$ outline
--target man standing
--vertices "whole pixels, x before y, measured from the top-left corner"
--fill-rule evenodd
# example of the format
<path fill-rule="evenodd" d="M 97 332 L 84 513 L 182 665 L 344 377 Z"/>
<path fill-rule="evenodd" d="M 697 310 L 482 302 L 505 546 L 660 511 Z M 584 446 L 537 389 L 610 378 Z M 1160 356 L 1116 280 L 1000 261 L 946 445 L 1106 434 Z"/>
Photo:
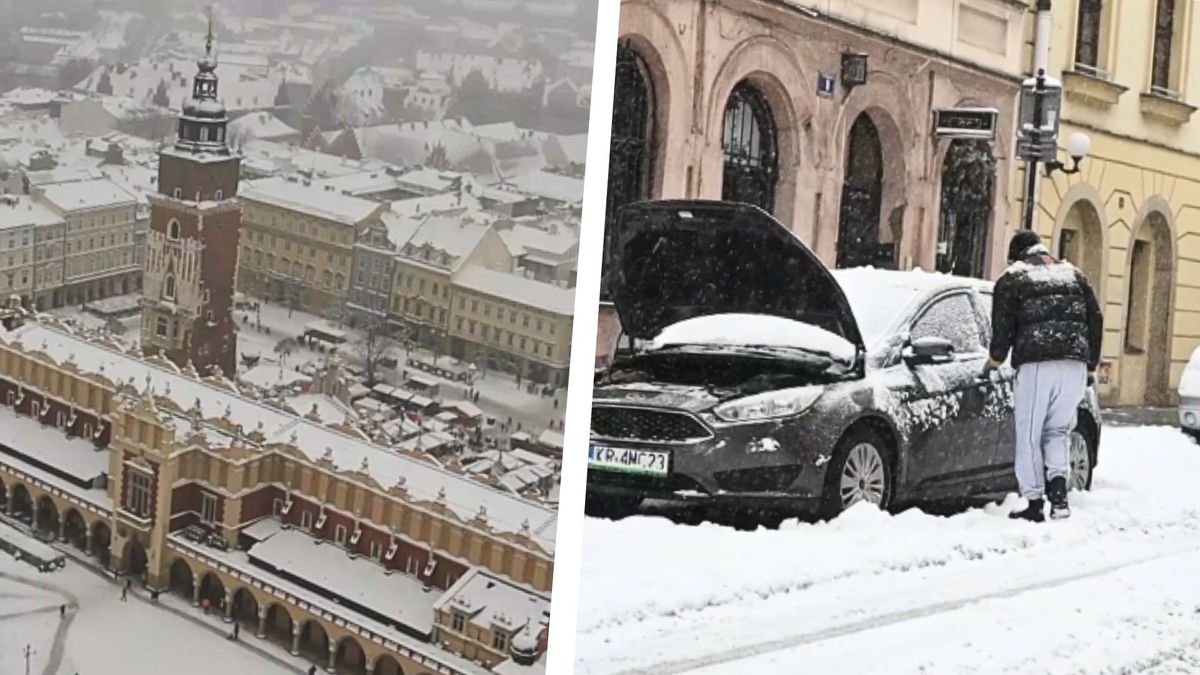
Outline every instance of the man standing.
<path fill-rule="evenodd" d="M 1067 518 L 1070 514 L 1067 497 L 1070 435 L 1076 424 L 1077 412 L 1099 362 L 1103 332 L 1102 315 L 1096 298 L 1083 273 L 1070 264 L 1053 259 L 1034 232 L 1022 231 L 1013 236 L 1008 250 L 1010 266 L 995 284 L 994 293 L 990 358 L 983 371 L 988 377 L 1012 352 L 1012 365 L 1017 371 L 1015 393 L 1015 471 L 1022 497 L 1028 500 L 1028 507 L 1009 516 L 1036 522 L 1043 521 L 1044 496 L 1051 502 L 1051 518 Z"/>

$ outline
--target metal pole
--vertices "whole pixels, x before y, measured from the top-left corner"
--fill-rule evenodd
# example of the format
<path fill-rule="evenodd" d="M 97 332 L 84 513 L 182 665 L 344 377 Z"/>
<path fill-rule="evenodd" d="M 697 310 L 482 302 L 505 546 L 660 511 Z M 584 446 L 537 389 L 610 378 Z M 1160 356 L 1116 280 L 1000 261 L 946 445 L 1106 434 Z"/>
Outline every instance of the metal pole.
<path fill-rule="evenodd" d="M 1034 110 L 1034 121 L 1033 139 L 1035 145 L 1040 144 L 1042 129 L 1044 124 L 1042 100 L 1044 92 L 1045 74 L 1047 69 L 1052 26 L 1051 7 L 1052 0 L 1038 0 L 1033 63 L 1033 72 L 1037 79 Z M 1028 230 L 1033 229 L 1038 183 L 1038 161 L 1030 160 L 1026 167 L 1022 228 Z"/>

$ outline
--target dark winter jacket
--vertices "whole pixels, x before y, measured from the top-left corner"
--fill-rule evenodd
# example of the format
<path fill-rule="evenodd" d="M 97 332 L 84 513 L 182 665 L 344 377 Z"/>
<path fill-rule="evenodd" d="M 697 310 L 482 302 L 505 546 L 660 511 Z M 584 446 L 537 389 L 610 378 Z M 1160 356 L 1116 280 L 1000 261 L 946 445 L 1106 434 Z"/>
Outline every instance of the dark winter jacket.
<path fill-rule="evenodd" d="M 1042 246 L 1037 246 L 1029 251 L 1024 257 L 1011 265 L 995 284 L 992 317 L 991 359 L 1002 363 L 1012 350 L 1012 366 L 1017 367 L 1025 363 L 1061 360 L 1071 360 L 1085 362 L 1090 370 L 1095 370 L 1100 358 L 1103 329 L 1103 319 L 1097 299 L 1082 272 L 1068 263 L 1055 261 Z"/>

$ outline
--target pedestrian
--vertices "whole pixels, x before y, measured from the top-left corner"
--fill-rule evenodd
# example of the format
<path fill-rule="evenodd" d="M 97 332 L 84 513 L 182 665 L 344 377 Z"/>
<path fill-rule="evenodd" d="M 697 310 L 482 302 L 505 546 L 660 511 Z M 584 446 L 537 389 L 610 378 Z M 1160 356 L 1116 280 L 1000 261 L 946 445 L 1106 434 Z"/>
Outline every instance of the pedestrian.
<path fill-rule="evenodd" d="M 307 675 L 316 675 L 317 671 L 316 667 L 311 665 L 307 672 Z"/>
<path fill-rule="evenodd" d="M 1054 259 L 1042 244 L 1039 236 L 1031 231 L 1020 231 L 1011 239 L 1008 258 L 1010 265 L 994 286 L 990 356 L 983 373 L 988 377 L 1011 355 L 1016 374 L 1015 397 L 1015 471 L 1022 498 L 1029 500 L 1026 509 L 1009 514 L 1011 518 L 1040 522 L 1044 521 L 1044 499 L 1049 499 L 1051 519 L 1069 518 L 1068 489 L 1070 435 L 1075 426 L 1078 408 L 1091 384 L 1099 361 L 1103 331 L 1103 318 L 1096 296 L 1082 272 L 1067 262 Z"/>
<path fill-rule="evenodd" d="M 120 599 L 123 602 L 127 601 L 128 591 L 128 586 L 122 588 Z"/>
<path fill-rule="evenodd" d="M 66 604 L 60 605 L 60 618 L 65 617 L 66 605 L 64 605 Z"/>
<path fill-rule="evenodd" d="M 209 598 L 202 598 L 202 608 L 205 615 L 209 615 L 210 603 L 211 605 Z"/>
<path fill-rule="evenodd" d="M 233 629 L 233 639 L 235 640 L 239 639 L 240 631 L 240 624 L 235 621 Z"/>

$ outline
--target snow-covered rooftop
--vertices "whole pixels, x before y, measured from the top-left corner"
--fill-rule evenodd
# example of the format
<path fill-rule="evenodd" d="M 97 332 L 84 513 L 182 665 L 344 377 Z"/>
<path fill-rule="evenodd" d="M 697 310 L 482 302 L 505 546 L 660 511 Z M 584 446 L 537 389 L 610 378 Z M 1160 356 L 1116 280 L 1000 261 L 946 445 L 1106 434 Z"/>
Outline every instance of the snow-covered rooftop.
<path fill-rule="evenodd" d="M 485 486 L 456 473 L 438 468 L 423 461 L 402 455 L 350 435 L 254 401 L 230 391 L 126 354 L 39 322 L 31 322 L 14 331 L 0 334 L 0 344 L 20 343 L 27 350 L 41 351 L 60 362 L 71 354 L 79 371 L 103 376 L 113 382 L 126 382 L 143 389 L 148 378 L 157 396 L 166 397 L 184 411 L 198 404 L 205 419 L 228 417 L 229 422 L 250 432 L 260 428 L 266 437 L 266 444 L 287 444 L 295 447 L 313 463 L 327 455 L 339 471 L 364 471 L 381 486 L 393 486 L 401 477 L 413 499 L 431 502 L 439 500 L 462 521 L 471 522 L 485 506 L 489 526 L 496 531 L 512 534 L 525 533 L 548 553 L 554 551 L 556 512 Z"/>
<path fill-rule="evenodd" d="M 490 229 L 491 225 L 467 219 L 459 215 L 450 214 L 427 216 L 402 250 L 404 257 L 452 270 L 457 268 L 466 257 L 470 255 Z M 426 250 L 444 253 L 450 258 L 444 262 L 435 257 L 425 257 L 421 254 Z"/>
<path fill-rule="evenodd" d="M 258 202 L 319 217 L 344 224 L 357 224 L 369 218 L 382 206 L 377 202 L 342 194 L 336 191 L 283 178 L 271 178 L 247 183 L 240 193 L 244 200 Z"/>
<path fill-rule="evenodd" d="M 58 420 L 49 417 L 39 421 L 27 416 L 19 415 L 10 407 L 0 405 L 0 429 L 4 430 L 0 442 L 29 458 L 45 463 L 68 476 L 83 483 L 90 483 L 108 472 L 108 451 L 98 451 L 88 439 L 70 438 L 55 426 Z M 43 428 L 43 421 L 47 424 L 48 428 Z"/>
<path fill-rule="evenodd" d="M 554 314 L 572 317 L 574 304 L 574 289 L 560 287 L 513 274 L 497 271 L 474 265 L 470 265 L 459 270 L 454 277 L 454 284 L 481 294 L 532 307 Z"/>
<path fill-rule="evenodd" d="M 566 203 L 577 203 L 582 201 L 583 195 L 583 179 L 542 171 L 534 171 L 517 175 L 507 180 L 507 183 L 524 193 Z"/>
<path fill-rule="evenodd" d="M 530 624 L 537 633 L 543 618 L 547 616 L 550 609 L 550 598 L 531 589 L 511 583 L 489 573 L 484 568 L 475 567 L 457 582 L 433 605 L 433 609 L 440 611 L 459 611 L 467 615 L 472 625 L 489 630 L 495 625 L 510 633 Z"/>
<path fill-rule="evenodd" d="M 534 253 L 542 253 L 558 257 L 564 257 L 570 255 L 578 244 L 578 238 L 573 231 L 565 227 L 559 227 L 556 232 L 522 224 L 517 224 L 512 227 L 497 230 L 514 257 Z"/>
<path fill-rule="evenodd" d="M 24 195 L 2 195 L 0 199 L 0 230 L 17 229 L 26 227 L 59 224 L 63 222 L 62 218 L 50 208 L 44 204 Z"/>

